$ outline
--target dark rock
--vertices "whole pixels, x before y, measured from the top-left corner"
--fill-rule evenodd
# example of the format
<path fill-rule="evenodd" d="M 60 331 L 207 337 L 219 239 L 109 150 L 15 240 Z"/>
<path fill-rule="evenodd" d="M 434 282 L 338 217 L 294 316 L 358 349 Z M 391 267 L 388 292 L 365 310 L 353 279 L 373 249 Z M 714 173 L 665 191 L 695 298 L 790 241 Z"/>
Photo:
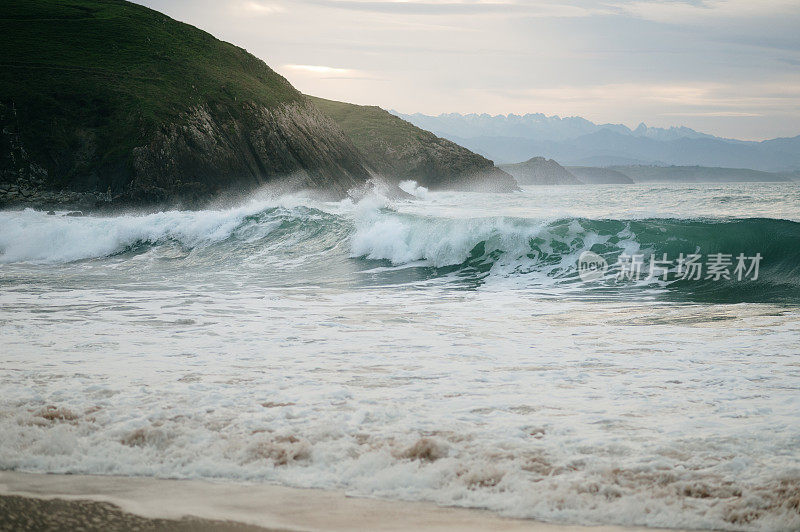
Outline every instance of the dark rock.
<path fill-rule="evenodd" d="M 370 167 L 389 181 L 415 180 L 419 185 L 432 189 L 508 192 L 519 189 L 513 177 L 494 166 L 493 162 L 459 145 L 421 129 L 402 119 L 378 107 L 357 105 L 318 98 L 310 98 L 320 109 L 333 118 L 353 142 Z"/>
<path fill-rule="evenodd" d="M 339 197 L 345 196 L 348 190 L 366 181 L 371 176 L 363 166 L 355 149 L 340 129 L 309 102 L 295 102 L 272 110 L 250 103 L 242 103 L 236 118 L 225 108 L 199 107 L 183 116 L 181 120 L 167 127 L 147 144 L 133 150 L 134 175 L 127 195 L 134 200 L 140 199 L 162 201 L 179 195 L 188 201 L 219 193 L 232 186 L 247 190 L 279 178 L 291 176 L 294 187 L 320 189 Z"/>

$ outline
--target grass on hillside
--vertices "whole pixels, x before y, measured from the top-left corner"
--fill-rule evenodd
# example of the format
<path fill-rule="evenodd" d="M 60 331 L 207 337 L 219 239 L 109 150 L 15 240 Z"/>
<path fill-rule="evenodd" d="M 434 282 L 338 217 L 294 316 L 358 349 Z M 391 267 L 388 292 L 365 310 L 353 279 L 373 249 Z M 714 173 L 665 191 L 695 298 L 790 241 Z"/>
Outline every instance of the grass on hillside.
<path fill-rule="evenodd" d="M 367 153 L 371 153 L 376 144 L 395 146 L 407 145 L 412 142 L 429 140 L 436 137 L 431 133 L 421 129 L 377 106 L 365 106 L 335 101 L 309 96 L 311 100 L 320 110 L 331 118 L 347 133 L 351 140 L 358 148 Z"/>
<path fill-rule="evenodd" d="M 75 137 L 74 126 L 98 132 L 94 137 L 107 144 L 97 147 L 109 164 L 119 164 L 118 159 L 141 141 L 149 132 L 196 105 L 250 101 L 268 107 L 301 99 L 302 95 L 263 62 L 240 48 L 217 39 L 205 32 L 142 6 L 119 0 L 2 0 L 0 12 L 0 104 L 16 107 L 26 146 L 48 145 L 48 157 L 55 153 L 68 153 L 81 143 Z M 228 106 L 234 113 L 237 106 Z"/>

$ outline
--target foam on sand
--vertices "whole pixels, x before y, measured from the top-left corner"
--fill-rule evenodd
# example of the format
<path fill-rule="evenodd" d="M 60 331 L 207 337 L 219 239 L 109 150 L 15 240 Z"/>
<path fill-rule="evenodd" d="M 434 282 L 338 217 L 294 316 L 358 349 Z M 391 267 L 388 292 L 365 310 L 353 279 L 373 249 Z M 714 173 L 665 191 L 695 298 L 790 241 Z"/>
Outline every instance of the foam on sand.
<path fill-rule="evenodd" d="M 467 532 L 473 530 L 562 532 L 581 531 L 607 532 L 629 530 L 617 527 L 585 527 L 556 525 L 526 520 L 502 518 L 485 511 L 439 507 L 426 503 L 394 502 L 370 499 L 352 498 L 341 492 L 297 489 L 273 486 L 117 477 L 66 475 L 46 475 L 11 472 L 0 472 L 0 495 L 20 495 L 45 499 L 90 500 L 107 502 L 117 505 L 127 512 L 149 518 L 180 519 L 187 516 L 222 521 L 234 521 L 275 529 L 328 531 L 351 530 L 458 530 Z"/>

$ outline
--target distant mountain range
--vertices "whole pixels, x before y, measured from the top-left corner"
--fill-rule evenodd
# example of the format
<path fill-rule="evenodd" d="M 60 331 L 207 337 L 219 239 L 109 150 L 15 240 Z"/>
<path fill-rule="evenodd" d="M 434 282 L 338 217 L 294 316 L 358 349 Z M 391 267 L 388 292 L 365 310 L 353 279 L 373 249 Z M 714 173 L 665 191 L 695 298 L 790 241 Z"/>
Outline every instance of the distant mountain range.
<path fill-rule="evenodd" d="M 638 165 L 634 166 L 615 166 L 602 168 L 606 171 L 614 171 L 629 177 L 636 183 L 714 183 L 737 182 L 785 182 L 794 180 L 789 175 L 765 172 L 751 169 L 690 166 L 651 166 Z M 581 177 L 573 168 L 568 168 L 571 172 Z"/>
<path fill-rule="evenodd" d="M 540 157 L 535 157 L 521 163 L 501 165 L 500 167 L 514 177 L 520 185 L 577 185 L 653 183 L 712 183 L 751 182 L 774 183 L 800 181 L 800 172 L 788 173 L 772 173 L 749 169 L 745 169 L 691 166 L 654 166 L 638 165 L 601 167 L 581 166 L 562 167 L 558 162 Z"/>
<path fill-rule="evenodd" d="M 800 170 L 800 135 L 792 138 L 780 138 L 759 142 L 720 138 L 684 127 L 658 128 L 648 127 L 643 123 L 633 130 L 621 124 L 597 124 L 580 117 L 563 118 L 538 114 L 515 115 L 461 114 L 454 113 L 431 116 L 417 113 L 409 115 L 393 112 L 398 116 L 418 126 L 466 147 L 498 163 L 515 163 L 539 156 L 558 160 L 562 164 L 580 166 L 645 165 L 691 165 L 743 168 L 774 172 L 788 172 Z"/>

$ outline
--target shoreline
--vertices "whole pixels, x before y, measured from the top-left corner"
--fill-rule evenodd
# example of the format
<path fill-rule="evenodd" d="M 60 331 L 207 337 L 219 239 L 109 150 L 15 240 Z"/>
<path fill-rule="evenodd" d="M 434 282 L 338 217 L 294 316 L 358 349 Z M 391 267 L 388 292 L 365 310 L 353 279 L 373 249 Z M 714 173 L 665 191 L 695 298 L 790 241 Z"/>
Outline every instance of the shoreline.
<path fill-rule="evenodd" d="M 33 530 L 67 522 L 91 530 L 123 530 L 136 527 L 148 530 L 298 531 L 393 530 L 527 531 L 540 532 L 594 532 L 653 531 L 658 529 L 611 526 L 563 525 L 503 517 L 486 510 L 437 506 L 433 503 L 393 501 L 351 497 L 340 491 L 290 488 L 280 486 L 192 480 L 177 480 L 136 477 L 26 473 L 0 470 L 0 529 Z"/>

